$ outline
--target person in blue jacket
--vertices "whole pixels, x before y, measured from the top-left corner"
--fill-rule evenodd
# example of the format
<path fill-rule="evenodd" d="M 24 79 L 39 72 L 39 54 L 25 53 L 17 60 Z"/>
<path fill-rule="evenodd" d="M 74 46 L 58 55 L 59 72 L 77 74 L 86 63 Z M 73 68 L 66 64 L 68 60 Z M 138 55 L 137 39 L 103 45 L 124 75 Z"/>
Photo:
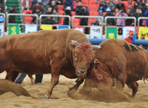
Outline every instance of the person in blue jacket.
<path fill-rule="evenodd" d="M 148 16 L 148 3 L 146 3 L 146 10 L 144 14 L 147 18 Z M 146 22 L 145 24 L 148 28 L 148 19 L 146 19 Z"/>
<path fill-rule="evenodd" d="M 65 11 L 68 6 L 71 7 L 72 10 L 73 5 L 73 1 L 71 0 L 65 0 L 63 3 L 64 9 Z"/>

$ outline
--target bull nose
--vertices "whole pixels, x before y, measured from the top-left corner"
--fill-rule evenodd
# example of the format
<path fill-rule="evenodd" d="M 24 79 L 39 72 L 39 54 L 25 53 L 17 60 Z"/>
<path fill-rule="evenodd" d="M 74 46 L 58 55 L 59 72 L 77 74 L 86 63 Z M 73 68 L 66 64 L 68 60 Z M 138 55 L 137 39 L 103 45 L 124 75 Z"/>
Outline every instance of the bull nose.
<path fill-rule="evenodd" d="M 86 71 L 79 71 L 82 73 L 86 73 Z"/>

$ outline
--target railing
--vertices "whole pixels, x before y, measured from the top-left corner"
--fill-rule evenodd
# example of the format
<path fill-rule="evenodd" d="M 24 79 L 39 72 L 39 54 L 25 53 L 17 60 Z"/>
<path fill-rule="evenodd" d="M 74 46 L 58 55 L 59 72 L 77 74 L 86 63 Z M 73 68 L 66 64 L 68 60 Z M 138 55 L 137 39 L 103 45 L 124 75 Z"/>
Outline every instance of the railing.
<path fill-rule="evenodd" d="M 148 17 L 139 17 L 138 20 L 138 26 L 139 28 L 140 19 L 148 19 Z"/>
<path fill-rule="evenodd" d="M 40 15 L 39 19 L 40 17 L 39 24 L 40 26 L 42 23 L 42 17 L 63 17 L 67 18 L 65 17 L 69 18 L 69 27 L 71 23 L 71 17 L 68 15 L 51 15 L 44 14 Z M 54 26 L 56 25 L 53 24 L 49 24 Z"/>
<path fill-rule="evenodd" d="M 6 0 L 4 0 L 4 9 L 5 15 L 7 11 Z"/>
<path fill-rule="evenodd" d="M 32 16 L 36 17 L 36 23 L 38 26 L 38 15 L 34 14 L 18 14 L 11 13 L 7 14 L 7 27 L 9 23 L 9 16 Z M 19 25 L 25 25 L 23 23 Z M 17 24 L 15 23 L 10 23 L 13 24 Z"/>
<path fill-rule="evenodd" d="M 107 19 L 109 18 L 116 19 L 114 18 L 119 19 L 134 19 L 134 26 L 136 29 L 136 18 L 134 17 L 120 17 L 112 16 L 109 16 L 105 17 L 105 28 L 107 25 Z"/>
<path fill-rule="evenodd" d="M 102 20 L 102 25 L 101 25 L 103 28 L 103 17 L 101 16 L 82 16 L 78 15 L 80 16 L 76 15 L 72 17 L 72 27 L 74 27 L 74 18 L 101 18 Z M 83 25 L 81 26 L 90 27 L 92 25 L 88 26 Z"/>

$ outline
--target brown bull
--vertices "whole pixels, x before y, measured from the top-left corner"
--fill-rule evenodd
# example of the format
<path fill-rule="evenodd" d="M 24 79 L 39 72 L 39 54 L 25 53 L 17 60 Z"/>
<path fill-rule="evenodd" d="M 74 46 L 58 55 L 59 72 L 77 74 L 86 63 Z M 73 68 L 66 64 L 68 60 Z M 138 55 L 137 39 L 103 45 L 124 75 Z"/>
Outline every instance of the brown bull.
<path fill-rule="evenodd" d="M 94 53 L 93 49 L 99 49 L 99 47 L 93 46 L 91 46 L 91 44 L 84 34 L 79 31 L 70 29 L 67 29 L 63 30 L 45 30 L 31 33 L 16 35 L 6 36 L 0 39 L 0 73 L 6 70 L 7 74 L 6 79 L 13 81 L 14 81 L 17 76 L 19 72 L 28 74 L 30 76 L 34 74 L 44 74 L 51 73 L 52 76 L 50 88 L 46 91 L 45 98 L 50 98 L 52 93 L 53 88 L 58 84 L 59 80 L 59 76 L 60 74 L 65 76 L 69 78 L 79 78 L 78 82 L 76 84 L 73 88 L 75 91 L 79 85 L 83 82 L 83 78 L 86 76 L 88 68 L 89 68 L 94 58 Z"/>
<path fill-rule="evenodd" d="M 120 88 L 119 83 L 119 81 L 122 86 L 123 89 L 126 83 L 130 89 L 131 87 L 132 91 L 132 96 L 136 96 L 135 95 L 137 92 L 138 88 L 138 84 L 136 81 L 143 79 L 141 78 L 146 78 L 148 74 L 148 55 L 146 50 L 135 45 L 129 43 L 123 40 L 111 39 L 104 41 L 99 45 L 102 47 L 100 50 L 96 50 L 95 53 L 95 57 L 96 59 L 94 61 L 96 64 L 92 66 L 90 71 L 88 71 L 88 75 L 85 79 L 85 86 L 88 86 L 100 88 L 107 87 L 111 88 L 114 81 L 113 79 L 117 79 L 117 86 L 115 86 L 119 89 Z"/>

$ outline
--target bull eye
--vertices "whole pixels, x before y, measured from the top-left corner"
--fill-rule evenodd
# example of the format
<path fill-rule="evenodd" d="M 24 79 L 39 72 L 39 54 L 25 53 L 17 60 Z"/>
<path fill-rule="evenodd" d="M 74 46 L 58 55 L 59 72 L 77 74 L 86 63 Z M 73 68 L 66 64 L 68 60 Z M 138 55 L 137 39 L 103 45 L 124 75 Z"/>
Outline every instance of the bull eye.
<path fill-rule="evenodd" d="M 99 76 L 100 80 L 102 78 L 100 74 Z"/>
<path fill-rule="evenodd" d="M 78 60 L 77 56 L 76 55 L 74 56 L 76 61 Z"/>

